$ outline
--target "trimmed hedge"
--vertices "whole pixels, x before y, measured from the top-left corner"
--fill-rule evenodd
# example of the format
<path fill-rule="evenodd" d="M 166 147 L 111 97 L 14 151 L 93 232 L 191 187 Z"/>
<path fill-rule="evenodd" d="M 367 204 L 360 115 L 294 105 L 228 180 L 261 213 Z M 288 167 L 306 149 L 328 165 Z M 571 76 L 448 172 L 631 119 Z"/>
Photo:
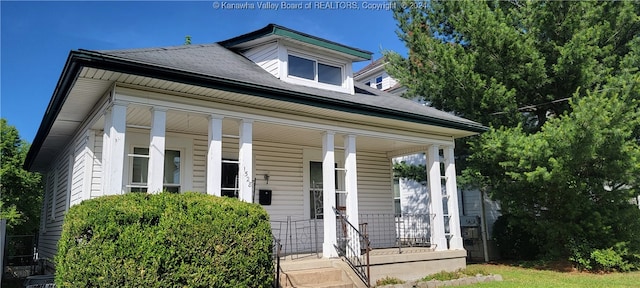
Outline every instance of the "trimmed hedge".
<path fill-rule="evenodd" d="M 218 197 L 195 193 L 175 194 L 166 193 L 156 194 L 129 193 L 124 195 L 107 196 L 86 201 L 70 208 L 66 216 L 56 258 L 56 274 L 55 279 L 57 287 L 271 287 L 273 280 L 273 264 L 271 256 L 272 236 L 267 212 L 260 205 L 245 203 L 228 197 Z"/>

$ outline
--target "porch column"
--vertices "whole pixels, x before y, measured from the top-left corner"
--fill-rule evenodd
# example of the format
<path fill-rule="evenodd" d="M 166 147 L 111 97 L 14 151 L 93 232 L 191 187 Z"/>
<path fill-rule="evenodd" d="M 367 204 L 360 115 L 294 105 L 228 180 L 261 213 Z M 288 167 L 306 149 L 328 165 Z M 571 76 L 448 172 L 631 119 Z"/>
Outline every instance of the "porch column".
<path fill-rule="evenodd" d="M 109 166 L 110 158 L 110 134 L 112 122 L 112 112 L 110 108 L 105 111 L 104 118 L 103 136 L 102 147 L 101 172 L 102 176 L 101 183 L 101 188 L 95 196 L 101 196 L 105 195 L 110 188 L 110 173 L 107 172 L 110 171 L 110 164 Z"/>
<path fill-rule="evenodd" d="M 207 170 L 206 174 L 207 180 L 206 192 L 210 195 L 221 196 L 222 154 L 222 129 L 223 117 L 215 115 L 209 115 L 208 136 Z"/>
<path fill-rule="evenodd" d="M 459 250 L 464 249 L 461 235 L 459 210 L 456 176 L 454 150 L 453 146 L 449 146 L 444 149 L 445 162 L 446 190 L 448 195 L 447 204 L 448 202 L 449 222 L 449 226 L 451 238 L 450 241 L 450 249 L 455 250 Z"/>
<path fill-rule="evenodd" d="M 326 258 L 338 257 L 338 255 L 335 247 L 336 239 L 336 218 L 333 210 L 336 205 L 335 200 L 336 191 L 335 188 L 335 166 L 334 141 L 335 133 L 331 131 L 328 131 L 323 134 L 323 162 L 322 166 L 323 176 L 323 222 L 324 228 L 323 251 L 323 257 Z"/>
<path fill-rule="evenodd" d="M 358 191 L 357 178 L 356 144 L 356 135 L 344 135 L 345 172 L 346 208 L 346 216 L 349 222 L 359 230 L 360 230 L 359 223 Z M 354 231 L 348 230 L 350 231 L 348 236 L 352 245 L 352 249 L 347 250 L 348 256 L 359 256 L 361 250 L 359 236 Z M 354 253 L 356 255 L 348 255 Z"/>
<path fill-rule="evenodd" d="M 108 182 L 108 189 L 104 191 L 104 195 L 115 195 L 123 193 L 123 171 L 125 159 L 125 141 L 126 117 L 127 107 L 125 103 L 121 103 L 115 102 L 111 109 L 110 125 L 105 123 L 105 127 L 109 129 L 108 143 L 107 148 L 109 152 L 109 155 L 106 162 L 107 163 L 106 178 Z"/>
<path fill-rule="evenodd" d="M 153 107 L 151 110 L 152 115 L 150 135 L 149 155 L 147 185 L 147 193 L 159 193 L 163 191 L 164 177 L 165 140 L 166 120 L 166 113 L 167 109 L 163 107 Z"/>
<path fill-rule="evenodd" d="M 253 120 L 244 119 L 240 121 L 239 142 L 239 167 L 238 176 L 239 198 L 241 200 L 249 203 L 253 202 L 253 164 L 252 141 L 252 130 Z"/>
<path fill-rule="evenodd" d="M 428 148 L 427 157 L 428 179 L 431 203 L 430 210 L 433 215 L 433 219 L 431 223 L 432 229 L 431 241 L 432 245 L 436 245 L 435 250 L 436 251 L 448 250 L 445 232 L 444 217 L 442 201 L 442 194 L 441 177 L 439 155 L 439 148 L 437 145 L 433 145 Z"/>

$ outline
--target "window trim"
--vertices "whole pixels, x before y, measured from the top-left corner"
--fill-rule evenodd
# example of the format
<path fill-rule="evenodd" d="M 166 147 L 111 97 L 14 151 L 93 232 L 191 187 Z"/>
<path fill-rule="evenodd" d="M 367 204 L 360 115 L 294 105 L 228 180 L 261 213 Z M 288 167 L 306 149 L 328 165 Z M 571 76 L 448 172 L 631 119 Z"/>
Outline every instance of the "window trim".
<path fill-rule="evenodd" d="M 130 145 L 129 149 L 130 153 L 127 154 L 129 166 L 130 169 L 128 170 L 127 175 L 128 181 L 126 185 L 126 193 L 143 193 L 142 191 L 130 191 L 135 188 L 147 189 L 144 193 L 148 193 L 148 182 L 148 178 L 146 183 L 144 182 L 133 182 L 133 163 L 135 158 L 143 158 L 149 159 L 150 155 L 139 154 L 135 154 L 135 148 L 149 149 L 149 147 L 145 147 L 141 145 L 137 145 L 133 144 L 135 145 Z M 165 158 L 167 151 L 178 151 L 180 155 L 180 168 L 179 166 L 180 173 L 179 184 L 169 183 L 163 183 L 163 192 L 166 187 L 177 187 L 179 192 L 178 193 L 185 191 L 183 188 L 184 178 L 184 160 L 183 162 L 184 149 L 177 148 L 173 147 L 165 147 Z M 166 161 L 166 158 L 163 160 Z M 147 167 L 148 169 L 148 162 Z"/>
<path fill-rule="evenodd" d="M 347 64 L 321 57 L 311 55 L 296 51 L 288 48 L 284 54 L 283 64 L 284 72 L 282 78 L 288 82 L 301 85 L 312 86 L 324 89 L 344 92 L 348 92 L 348 88 L 349 78 L 347 72 Z M 312 80 L 289 74 L 289 56 L 297 57 L 309 60 L 314 62 L 314 79 Z M 330 83 L 319 82 L 318 77 L 318 64 L 322 64 L 334 67 L 339 68 L 341 72 L 341 85 L 329 84 Z"/>
<path fill-rule="evenodd" d="M 187 191 L 193 191 L 194 187 L 193 186 L 194 179 L 193 174 L 194 167 L 193 160 L 193 152 L 194 146 L 192 139 L 173 135 L 169 133 L 165 137 L 165 150 L 173 150 L 180 151 L 181 162 L 180 171 L 181 169 L 180 182 L 180 193 Z M 124 159 L 125 163 L 123 171 L 123 191 L 126 193 L 130 193 L 131 188 L 142 188 L 140 187 L 130 187 L 132 182 L 132 157 L 128 156 L 133 153 L 133 147 L 144 148 L 149 148 L 149 132 L 141 129 L 136 129 L 132 131 L 127 128 L 125 140 L 125 147 L 128 149 Z M 143 188 L 147 188 L 146 184 Z"/>

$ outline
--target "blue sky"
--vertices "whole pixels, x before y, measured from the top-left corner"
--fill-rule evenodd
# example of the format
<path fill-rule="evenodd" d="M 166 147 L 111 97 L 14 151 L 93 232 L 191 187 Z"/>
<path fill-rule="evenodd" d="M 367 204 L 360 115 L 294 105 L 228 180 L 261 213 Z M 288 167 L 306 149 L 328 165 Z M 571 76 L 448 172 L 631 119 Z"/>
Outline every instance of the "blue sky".
<path fill-rule="evenodd" d="M 350 46 L 374 52 L 374 58 L 381 57 L 381 50 L 393 50 L 406 55 L 406 49 L 395 33 L 397 27 L 391 11 L 379 7 L 387 1 L 350 2 L 344 1 L 288 1 L 289 4 L 303 3 L 303 9 L 282 9 L 282 1 L 270 1 L 271 6 L 279 9 L 258 8 L 258 4 L 268 1 L 236 1 L 154 2 L 149 1 L 133 2 L 76 2 L 16 2 L 0 1 L 0 64 L 0 115 L 12 125 L 17 127 L 23 139 L 32 142 L 54 90 L 70 50 L 82 49 L 101 50 L 183 45 L 185 35 L 191 35 L 193 44 L 217 42 L 258 29 L 273 23 Z M 245 4 L 246 9 L 232 9 L 229 4 Z M 356 69 L 363 67 L 368 61 L 355 65 Z M 332 5 L 323 9 L 320 5 L 327 3 Z"/>

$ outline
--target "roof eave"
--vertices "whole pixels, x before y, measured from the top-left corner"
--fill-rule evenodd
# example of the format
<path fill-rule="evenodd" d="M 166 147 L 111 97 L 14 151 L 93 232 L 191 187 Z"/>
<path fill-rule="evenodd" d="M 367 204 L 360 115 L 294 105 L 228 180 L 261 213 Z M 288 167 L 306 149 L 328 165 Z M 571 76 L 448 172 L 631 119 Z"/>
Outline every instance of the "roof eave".
<path fill-rule="evenodd" d="M 24 170 L 30 170 L 36 157 L 52 127 L 55 120 L 59 114 L 64 103 L 69 93 L 70 89 L 74 84 L 81 67 L 75 59 L 75 55 L 78 51 L 71 51 L 68 57 L 59 79 L 54 90 L 53 95 L 46 109 L 35 137 L 26 156 L 23 166 Z"/>
<path fill-rule="evenodd" d="M 241 44 L 247 42 L 271 35 L 288 38 L 308 44 L 317 46 L 348 55 L 359 61 L 370 60 L 372 56 L 372 52 L 344 45 L 331 41 L 294 30 L 275 24 L 270 24 L 260 29 L 226 40 L 217 43 L 226 48 L 231 48 Z"/>
<path fill-rule="evenodd" d="M 337 110 L 353 113 L 411 122 L 478 133 L 485 132 L 487 128 L 479 124 L 466 123 L 440 119 L 428 116 L 408 113 L 375 106 L 322 97 L 316 95 L 262 86 L 251 83 L 243 82 L 190 72 L 133 61 L 114 56 L 87 50 L 71 51 L 39 128 L 25 160 L 24 168 L 30 170 L 49 132 L 82 68 L 88 67 L 138 75 L 189 84 L 232 92 L 249 94 L 255 96 Z"/>

